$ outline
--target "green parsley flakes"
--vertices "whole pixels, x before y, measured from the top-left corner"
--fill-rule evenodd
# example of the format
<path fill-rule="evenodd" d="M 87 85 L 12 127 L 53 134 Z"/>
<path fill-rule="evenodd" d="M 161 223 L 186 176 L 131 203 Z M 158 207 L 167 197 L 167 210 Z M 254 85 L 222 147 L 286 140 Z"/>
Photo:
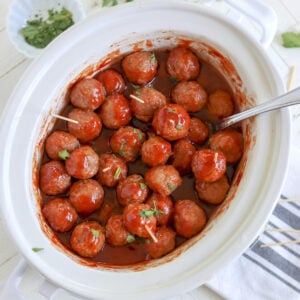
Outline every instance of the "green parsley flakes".
<path fill-rule="evenodd" d="M 26 26 L 21 29 L 20 32 L 25 39 L 27 43 L 37 48 L 45 48 L 51 41 L 68 28 L 74 24 L 72 17 L 72 13 L 63 7 L 61 11 L 55 11 L 52 9 L 48 10 L 48 19 L 44 20 L 41 18 L 34 19 L 32 20 L 28 20 Z"/>
<path fill-rule="evenodd" d="M 300 33 L 288 32 L 286 32 L 281 35 L 284 47 L 289 48 L 300 47 Z"/>
<path fill-rule="evenodd" d="M 45 249 L 43 248 L 37 247 L 33 247 L 32 250 L 34 252 L 39 252 Z"/>

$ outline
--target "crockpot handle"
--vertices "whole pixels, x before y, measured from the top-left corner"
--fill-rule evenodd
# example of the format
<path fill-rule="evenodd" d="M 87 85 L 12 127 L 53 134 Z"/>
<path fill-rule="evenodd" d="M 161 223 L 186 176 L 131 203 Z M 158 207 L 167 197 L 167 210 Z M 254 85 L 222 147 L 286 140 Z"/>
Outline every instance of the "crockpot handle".
<path fill-rule="evenodd" d="M 0 300 L 5 300 L 9 299 L 18 300 L 28 300 L 26 296 L 20 291 L 19 286 L 25 275 L 27 268 L 29 267 L 25 259 L 22 258 L 18 264 L 8 278 L 3 284 L 2 294 L 0 292 Z M 44 278 L 43 283 L 39 287 L 38 292 L 48 300 L 55 300 L 57 293 L 63 289 L 54 285 Z M 83 300 L 83 299 L 68 290 L 68 295 L 72 295 L 73 299 Z"/>
<path fill-rule="evenodd" d="M 260 42 L 264 48 L 268 48 L 271 44 L 274 37 L 276 33 L 278 23 L 278 19 L 276 14 L 274 10 L 269 6 L 265 4 L 260 0 L 225 0 L 228 4 L 255 21 L 262 29 L 262 36 Z"/>

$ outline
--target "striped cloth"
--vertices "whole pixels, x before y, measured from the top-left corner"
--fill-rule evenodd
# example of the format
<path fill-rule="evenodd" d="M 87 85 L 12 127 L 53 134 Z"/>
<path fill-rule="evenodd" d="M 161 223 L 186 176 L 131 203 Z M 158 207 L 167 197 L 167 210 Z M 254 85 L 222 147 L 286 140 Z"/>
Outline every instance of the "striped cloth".
<path fill-rule="evenodd" d="M 256 242 L 240 257 L 216 274 L 206 285 L 225 299 L 236 300 L 298 300 L 300 299 L 300 243 L 267 247 L 260 247 L 264 244 L 268 244 L 289 241 L 300 240 L 300 232 L 293 233 L 270 231 L 266 230 L 261 234 Z M 292 147 L 290 164 L 286 182 L 283 191 L 283 195 L 275 208 L 273 213 L 266 227 L 268 229 L 293 229 L 300 230 L 300 202 L 285 202 L 281 199 L 300 199 L 300 189 L 299 185 L 300 171 L 300 149 L 297 147 Z"/>

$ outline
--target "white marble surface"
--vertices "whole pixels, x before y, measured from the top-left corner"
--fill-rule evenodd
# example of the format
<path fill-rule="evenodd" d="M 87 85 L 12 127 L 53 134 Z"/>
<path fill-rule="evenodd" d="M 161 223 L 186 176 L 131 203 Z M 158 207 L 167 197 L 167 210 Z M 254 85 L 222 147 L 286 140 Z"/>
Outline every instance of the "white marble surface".
<path fill-rule="evenodd" d="M 280 33 L 287 30 L 300 30 L 300 1 L 294 0 L 264 0 L 265 3 L 273 7 L 279 17 L 279 22 L 277 34 L 269 50 L 270 56 L 285 82 L 288 82 L 291 69 L 294 65 L 295 71 L 291 87 L 295 87 L 300 86 L 300 48 L 288 49 L 282 47 L 280 37 Z M 11 0 L 1 0 L 0 5 L 0 110 L 1 113 L 16 83 L 32 60 L 17 52 L 13 45 L 9 41 L 6 30 L 6 16 Z M 0 216 L 0 300 L 2 290 L 6 280 L 21 260 L 21 255 L 6 233 L 4 224 Z M 20 284 L 20 288 L 27 299 L 47 299 L 37 292 L 43 280 L 42 276 L 38 274 L 35 270 L 28 268 Z M 300 148 L 300 107 L 295 105 L 292 109 L 292 116 L 293 144 Z M 220 299 L 222 298 L 206 287 L 204 286 L 187 295 L 175 299 Z M 75 298 L 63 292 L 60 292 L 55 299 L 73 299 Z M 89 6 L 101 1 L 85 0 L 85 5 Z M 245 22 L 245 26 L 249 26 L 249 30 L 253 30 L 253 24 Z M 1 141 L 4 145 L 6 141 Z"/>

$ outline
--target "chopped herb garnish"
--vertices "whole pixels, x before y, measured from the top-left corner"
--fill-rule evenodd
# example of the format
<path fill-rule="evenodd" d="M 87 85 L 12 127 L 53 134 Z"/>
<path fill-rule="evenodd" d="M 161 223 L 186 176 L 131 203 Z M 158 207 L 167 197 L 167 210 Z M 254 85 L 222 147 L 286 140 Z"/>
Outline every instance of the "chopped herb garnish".
<path fill-rule="evenodd" d="M 150 63 L 153 65 L 156 61 L 156 58 L 154 53 L 151 53 Z"/>
<path fill-rule="evenodd" d="M 170 78 L 173 83 L 177 83 L 178 81 L 178 79 L 174 76 L 170 76 Z"/>
<path fill-rule="evenodd" d="M 119 177 L 121 173 L 121 169 L 122 168 L 118 167 L 115 172 L 114 176 L 114 180 L 115 178 L 116 180 L 120 178 Z"/>
<path fill-rule="evenodd" d="M 91 229 L 91 232 L 93 236 L 98 237 L 99 237 L 99 230 Z"/>
<path fill-rule="evenodd" d="M 175 109 L 174 109 L 170 107 L 168 107 L 167 110 L 169 113 L 175 113 Z"/>
<path fill-rule="evenodd" d="M 138 87 L 135 91 L 135 95 L 138 96 L 142 95 L 141 94 L 140 90 Z"/>
<path fill-rule="evenodd" d="M 136 90 L 140 88 L 140 86 L 135 84 L 131 83 L 131 86 Z"/>
<path fill-rule="evenodd" d="M 179 123 L 174 127 L 178 130 L 182 130 L 183 128 L 183 124 L 181 123 Z"/>
<path fill-rule="evenodd" d="M 37 48 L 44 48 L 55 38 L 69 27 L 74 24 L 72 17 L 72 13 L 64 7 L 60 12 L 52 10 L 48 10 L 48 19 L 44 20 L 41 18 L 34 19 L 32 20 L 28 20 L 26 26 L 21 29 L 20 31 L 27 43 Z"/>
<path fill-rule="evenodd" d="M 146 189 L 147 187 L 147 185 L 145 183 L 141 182 L 139 184 L 141 188 L 142 189 Z"/>
<path fill-rule="evenodd" d="M 131 243 L 135 241 L 135 236 L 130 234 L 129 234 L 126 239 L 128 243 Z"/>
<path fill-rule="evenodd" d="M 119 3 L 118 2 L 117 0 L 103 0 L 102 5 L 102 7 L 111 6 L 115 6 Z"/>
<path fill-rule="evenodd" d="M 283 46 L 287 48 L 300 47 L 300 33 L 290 32 L 286 32 L 282 34 Z"/>
<path fill-rule="evenodd" d="M 152 217 L 154 214 L 155 213 L 151 210 L 145 210 L 147 209 L 140 211 L 139 214 L 141 217 Z"/>
<path fill-rule="evenodd" d="M 140 211 L 139 214 L 142 217 L 146 217 L 144 218 L 155 216 L 162 215 L 163 213 L 164 212 L 156 209 L 157 208 L 153 208 L 149 210 L 145 209 Z"/>
<path fill-rule="evenodd" d="M 124 141 L 121 145 L 119 150 L 119 154 L 122 158 L 123 157 L 125 156 L 124 147 L 126 143 L 126 141 Z"/>
<path fill-rule="evenodd" d="M 62 150 L 58 152 L 58 156 L 62 159 L 65 160 L 69 158 L 70 157 L 70 153 L 66 150 Z"/>
<path fill-rule="evenodd" d="M 140 140 L 140 142 L 143 138 L 143 135 L 142 134 L 138 129 L 134 128 L 133 130 L 134 134 L 137 134 L 138 136 L 138 140 Z"/>
<path fill-rule="evenodd" d="M 40 251 L 44 250 L 44 248 L 34 247 L 32 249 L 33 252 L 40 252 Z"/>
<path fill-rule="evenodd" d="M 167 182 L 167 185 L 172 192 L 176 189 L 176 187 L 173 183 L 169 182 L 168 184 Z"/>

